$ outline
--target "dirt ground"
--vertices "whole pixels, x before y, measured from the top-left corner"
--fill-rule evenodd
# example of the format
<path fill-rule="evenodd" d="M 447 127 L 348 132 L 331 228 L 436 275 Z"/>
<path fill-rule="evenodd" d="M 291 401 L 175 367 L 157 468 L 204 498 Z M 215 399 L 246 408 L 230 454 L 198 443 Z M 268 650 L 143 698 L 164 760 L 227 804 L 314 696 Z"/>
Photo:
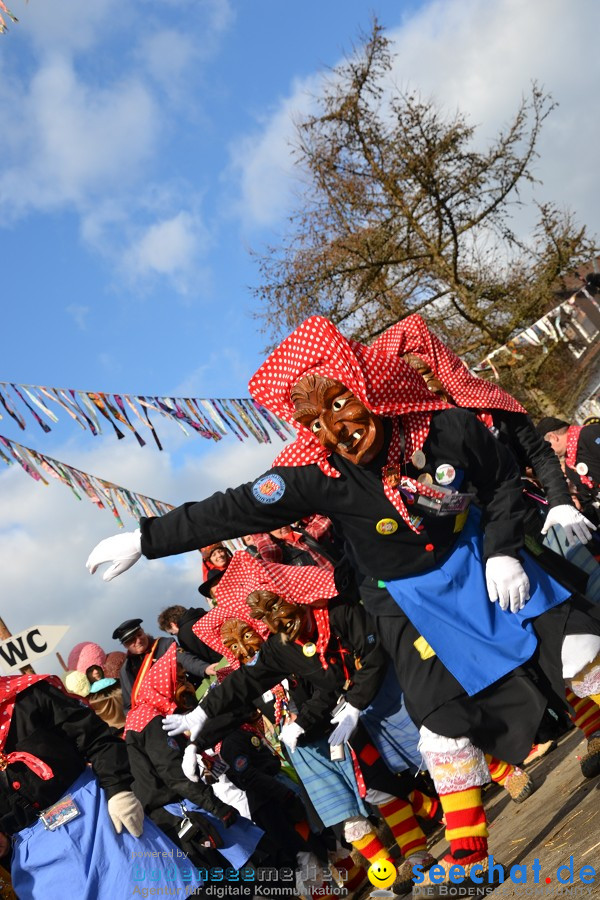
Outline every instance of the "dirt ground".
<path fill-rule="evenodd" d="M 555 750 L 527 768 L 538 788 L 523 804 L 515 804 L 506 792 L 495 786 L 485 793 L 484 798 L 490 822 L 489 853 L 509 871 L 513 865 L 526 865 L 527 883 L 516 884 L 507 879 L 493 890 L 493 900 L 538 898 L 544 900 L 579 898 L 600 898 L 600 777 L 588 781 L 581 774 L 578 757 L 586 753 L 586 741 L 581 739 L 581 731 L 572 731 L 560 740 Z M 415 889 L 412 896 L 424 900 L 428 896 L 452 897 L 465 896 L 465 890 L 458 891 L 458 887 L 427 894 L 424 889 Z M 573 856 L 573 883 L 561 884 L 557 878 L 557 868 L 568 864 Z M 435 841 L 430 851 L 439 859 L 448 849 L 441 833 L 441 840 Z M 534 873 L 530 865 L 539 859 L 539 884 L 534 884 Z M 580 869 L 585 866 L 592 867 L 594 871 L 586 870 L 583 875 L 591 884 L 580 880 Z M 561 869 L 562 879 L 569 880 L 569 872 Z"/>

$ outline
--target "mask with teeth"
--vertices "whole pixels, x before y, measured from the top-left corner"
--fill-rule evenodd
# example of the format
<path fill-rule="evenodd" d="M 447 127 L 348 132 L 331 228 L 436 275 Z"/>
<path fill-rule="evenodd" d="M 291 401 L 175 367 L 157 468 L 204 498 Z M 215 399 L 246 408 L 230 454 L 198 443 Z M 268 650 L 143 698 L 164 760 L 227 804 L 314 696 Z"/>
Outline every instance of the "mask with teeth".
<path fill-rule="evenodd" d="M 253 658 L 259 650 L 263 642 L 262 638 L 248 623 L 236 618 L 231 618 L 223 622 L 220 633 L 223 644 L 235 657 L 238 662 L 245 664 Z"/>
<path fill-rule="evenodd" d="M 295 409 L 294 419 L 316 435 L 322 445 L 331 451 L 337 453 L 357 465 L 364 465 L 372 461 L 381 450 L 384 442 L 384 432 L 382 420 L 371 412 L 354 394 L 338 381 L 320 376 L 306 375 L 296 384 L 291 393 L 291 399 Z"/>
<path fill-rule="evenodd" d="M 285 642 L 293 641 L 298 637 L 307 621 L 308 613 L 307 608 L 290 602 L 276 594 L 266 590 L 256 590 L 248 596 L 247 603 L 250 608 L 252 618 L 262 620 L 273 634 L 280 634 Z"/>

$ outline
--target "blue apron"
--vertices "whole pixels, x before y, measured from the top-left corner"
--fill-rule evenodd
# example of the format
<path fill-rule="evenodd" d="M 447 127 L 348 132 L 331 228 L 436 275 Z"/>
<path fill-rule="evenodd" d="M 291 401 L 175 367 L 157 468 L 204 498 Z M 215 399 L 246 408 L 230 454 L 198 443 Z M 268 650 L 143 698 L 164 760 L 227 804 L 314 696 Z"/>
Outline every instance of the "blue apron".
<path fill-rule="evenodd" d="M 403 705 L 403 696 L 393 664 L 390 660 L 385 677 L 377 694 L 370 705 L 361 714 L 361 722 L 366 728 L 373 742 L 391 771 L 397 773 L 410 769 L 417 770 L 421 767 L 421 755 L 418 750 L 419 732 Z"/>
<path fill-rule="evenodd" d="M 538 642 L 531 620 L 565 601 L 572 593 L 549 576 L 525 551 L 521 555 L 521 562 L 530 582 L 530 599 L 519 613 L 501 610 L 499 603 L 489 601 L 485 578 L 485 565 L 483 559 L 483 533 L 480 527 L 480 511 L 472 509 L 462 532 L 449 556 L 435 568 L 425 573 L 386 582 L 387 590 L 446 667 L 470 696 L 480 692 L 532 657 Z"/>
<path fill-rule="evenodd" d="M 81 814 L 52 831 L 47 830 L 40 820 L 15 835 L 11 873 L 14 890 L 18 897 L 30 900 L 43 900 L 64 895 L 82 900 L 109 900 L 134 895 L 135 888 L 160 888 L 163 895 L 186 896 L 185 888 L 189 883 L 181 868 L 191 869 L 182 853 L 149 818 L 145 818 L 143 835 L 136 839 L 124 829 L 120 835 L 116 833 L 109 816 L 106 797 L 90 768 L 86 768 L 69 790 Z"/>

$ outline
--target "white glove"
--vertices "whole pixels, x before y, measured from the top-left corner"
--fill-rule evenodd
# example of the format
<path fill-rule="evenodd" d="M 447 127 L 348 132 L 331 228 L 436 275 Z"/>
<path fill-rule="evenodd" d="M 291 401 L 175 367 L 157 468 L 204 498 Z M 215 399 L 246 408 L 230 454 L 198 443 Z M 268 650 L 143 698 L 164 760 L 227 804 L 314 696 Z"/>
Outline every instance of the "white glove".
<path fill-rule="evenodd" d="M 328 741 L 330 745 L 338 745 L 342 744 L 348 740 L 355 730 L 361 712 L 349 703 L 345 703 L 338 713 L 332 717 L 331 723 L 337 726 L 329 737 Z"/>
<path fill-rule="evenodd" d="M 521 610 L 529 598 L 529 580 L 519 561 L 513 557 L 505 556 L 496 556 L 488 559 L 485 570 L 486 582 L 489 598 L 493 602 L 499 601 L 500 608 L 515 613 Z"/>
<path fill-rule="evenodd" d="M 181 766 L 183 772 L 186 777 L 193 782 L 199 782 L 199 774 L 198 757 L 195 743 L 189 743 L 185 749 Z"/>
<path fill-rule="evenodd" d="M 551 527 L 559 525 L 564 529 L 566 539 L 568 544 L 573 544 L 577 542 L 584 544 L 588 543 L 592 537 L 592 533 L 596 530 L 596 526 L 591 522 L 578 510 L 569 504 L 562 504 L 550 509 L 545 520 L 541 533 L 545 536 Z"/>
<path fill-rule="evenodd" d="M 108 812 L 116 832 L 120 834 L 124 826 L 131 835 L 137 838 L 141 836 L 143 832 L 144 811 L 140 802 L 136 796 L 130 791 L 121 791 L 108 799 Z"/>
<path fill-rule="evenodd" d="M 167 732 L 170 737 L 189 732 L 191 742 L 195 741 L 202 729 L 208 717 L 204 710 L 198 706 L 187 714 L 172 714 L 165 717 L 162 721 L 163 730 Z"/>
<path fill-rule="evenodd" d="M 103 576 L 103 580 L 108 582 L 135 564 L 141 556 L 141 534 L 140 529 L 115 535 L 100 542 L 91 552 L 86 563 L 90 574 L 94 574 L 98 566 L 108 562 L 112 563 Z"/>
<path fill-rule="evenodd" d="M 285 743 L 292 754 L 295 751 L 299 737 L 304 733 L 304 729 L 294 721 L 292 722 L 287 722 L 281 729 L 279 737 L 281 742 Z"/>

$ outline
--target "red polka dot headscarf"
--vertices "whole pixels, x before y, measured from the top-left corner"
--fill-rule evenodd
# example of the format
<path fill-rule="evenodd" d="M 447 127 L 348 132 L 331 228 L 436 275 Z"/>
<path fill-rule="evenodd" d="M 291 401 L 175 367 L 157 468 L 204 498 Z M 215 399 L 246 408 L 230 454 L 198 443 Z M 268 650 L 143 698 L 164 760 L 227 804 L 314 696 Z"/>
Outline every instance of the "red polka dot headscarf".
<path fill-rule="evenodd" d="M 156 716 L 167 716 L 175 710 L 177 705 L 175 699 L 177 684 L 177 646 L 174 641 L 166 653 L 152 664 L 142 681 L 138 689 L 134 705 L 127 715 L 125 731 L 141 732 Z"/>
<path fill-rule="evenodd" d="M 371 344 L 372 349 L 391 357 L 398 357 L 408 353 L 416 355 L 427 364 L 457 406 L 479 409 L 501 409 L 514 412 L 526 413 L 525 409 L 509 394 L 498 385 L 471 374 L 460 358 L 454 353 L 434 334 L 430 331 L 424 319 L 419 314 L 412 314 L 389 328 Z"/>
<path fill-rule="evenodd" d="M 313 375 L 335 379 L 347 388 L 374 414 L 383 417 L 394 417 L 395 421 L 388 457 L 388 465 L 401 463 L 402 445 L 398 417 L 402 417 L 406 458 L 421 449 L 428 434 L 431 412 L 450 407 L 447 403 L 430 392 L 419 374 L 404 361 L 345 338 L 329 320 L 319 316 L 313 316 L 305 321 L 276 348 L 250 380 L 249 389 L 255 400 L 298 428 L 297 440 L 281 452 L 274 461 L 274 466 L 301 466 L 316 463 L 325 475 L 340 478 L 340 473 L 327 461 L 330 453 L 310 430 L 294 421 L 294 407 L 291 400 L 291 391 L 303 376 Z M 398 490 L 392 489 L 384 479 L 384 489 L 387 497 L 410 528 L 417 531 Z M 415 482 L 409 486 L 414 491 L 434 495 L 428 487 Z"/>
<path fill-rule="evenodd" d="M 218 605 L 212 609 L 194 624 L 192 630 L 197 637 L 211 648 L 225 657 L 230 663 L 229 671 L 238 669 L 241 665 L 232 652 L 223 642 L 221 635 L 221 629 L 226 620 L 237 619 L 244 622 L 259 635 L 263 642 L 268 636 L 269 630 L 263 622 L 251 619 L 250 610 L 246 603 L 246 598 L 254 588 L 250 587 L 246 590 L 243 580 L 237 587 L 229 572 L 236 562 L 236 557 L 251 557 L 243 550 L 234 555 L 226 573 L 220 581 L 219 586 L 228 579 L 230 586 L 223 594 L 218 590 Z"/>
<path fill-rule="evenodd" d="M 249 594 L 258 590 L 269 591 L 295 604 L 311 606 L 318 632 L 317 648 L 323 665 L 327 667 L 324 653 L 330 638 L 329 619 L 326 604 L 322 607 L 315 605 L 337 596 L 338 592 L 332 572 L 318 566 L 291 566 L 264 562 L 253 557 L 244 550 L 235 554 L 229 568 L 216 589 L 219 601 L 218 607 L 205 616 L 196 624 L 200 627 L 224 602 L 237 611 L 243 609 L 248 617 L 227 615 L 226 619 L 236 617 L 249 622 L 262 635 L 259 625 L 265 630 L 265 638 L 269 634 L 267 626 L 260 620 L 251 619 L 246 601 Z M 208 639 L 198 634 L 205 642 L 209 643 Z"/>
<path fill-rule="evenodd" d="M 66 693 L 63 684 L 57 676 L 46 675 L 24 674 L 26 675 L 0 677 L 0 764 L 4 767 L 9 764 L 19 762 L 23 763 L 40 778 L 47 780 L 53 777 L 53 772 L 50 766 L 38 757 L 27 752 L 17 751 L 7 754 L 3 752 L 8 735 L 16 701 L 17 695 L 39 681 L 47 681 L 62 692 Z"/>

